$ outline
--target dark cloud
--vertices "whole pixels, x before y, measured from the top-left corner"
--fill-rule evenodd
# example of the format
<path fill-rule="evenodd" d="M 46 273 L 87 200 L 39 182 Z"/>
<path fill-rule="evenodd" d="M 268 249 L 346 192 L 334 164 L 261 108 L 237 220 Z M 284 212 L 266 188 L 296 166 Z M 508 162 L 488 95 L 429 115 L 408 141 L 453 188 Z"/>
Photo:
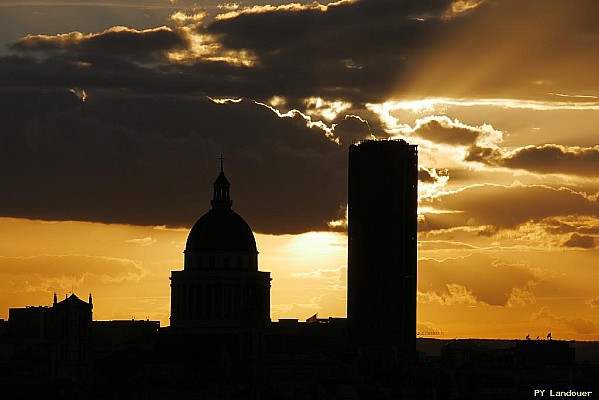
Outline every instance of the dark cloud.
<path fill-rule="evenodd" d="M 179 31 L 166 27 L 142 30 L 119 27 L 115 27 L 96 34 L 85 35 L 77 32 L 52 36 L 46 35 L 30 35 L 14 43 L 13 48 L 24 53 L 34 52 L 38 53 L 49 53 L 60 52 L 62 57 L 79 62 L 93 64 L 104 59 L 109 59 L 117 57 L 129 59 L 133 62 L 156 60 L 165 60 L 165 52 L 180 50 L 188 47 L 187 39 Z"/>
<path fill-rule="evenodd" d="M 529 221 L 540 221 L 546 218 L 558 216 L 583 216 L 594 217 L 599 214 L 599 204 L 596 198 L 565 188 L 558 189 L 540 185 L 532 185 L 528 186 L 520 185 L 505 186 L 488 184 L 486 185 L 475 185 L 441 195 L 432 202 L 433 207 L 450 213 L 437 214 L 425 213 L 426 223 L 422 225 L 422 230 L 433 229 L 440 229 L 461 226 L 473 226 L 490 225 L 497 229 L 504 228 L 513 228 Z"/>
<path fill-rule="evenodd" d="M 62 0 L 31 0 L 19 0 L 18 2 L 12 1 L 6 1 L 0 2 L 0 25 L 1 29 L 0 42 L 0 53 L 8 45 L 30 34 L 39 34 L 54 35 L 77 31 L 85 33 L 94 32 L 99 32 L 114 26 L 125 26 L 141 30 L 164 25 L 168 18 L 178 7 L 167 1 L 157 0 L 111 1 L 87 1 L 73 0 L 69 2 Z"/>
<path fill-rule="evenodd" d="M 266 102 L 276 94 L 294 106 L 310 96 L 341 100 L 364 112 L 364 103 L 405 96 L 503 94 L 505 70 L 477 63 L 477 57 L 493 55 L 489 45 L 527 42 L 517 39 L 527 28 L 534 33 L 530 38 L 540 53 L 523 60 L 507 57 L 509 77 L 517 83 L 532 81 L 531 71 L 559 83 L 582 65 L 560 66 L 559 74 L 546 70 L 548 53 L 554 62 L 567 46 L 578 61 L 579 45 L 573 45 L 573 38 L 586 38 L 584 56 L 593 60 L 586 49 L 596 41 L 596 26 L 585 22 L 593 3 L 583 0 L 574 0 L 567 10 L 569 30 L 553 29 L 548 47 L 538 33 L 546 29 L 529 23 L 532 10 L 528 2 L 487 1 L 465 13 L 450 14 L 452 1 L 343 1 L 325 8 L 317 6 L 269 7 L 186 27 L 143 29 L 122 28 L 102 30 L 98 33 L 27 36 L 13 44 L 11 56 L 0 56 L 0 76 L 11 77 L 0 81 L 2 107 L 1 165 L 5 172 L 1 189 L 0 214 L 10 216 L 189 226 L 208 202 L 214 157 L 223 152 L 227 157 L 235 204 L 257 231 L 274 233 L 326 228 L 326 221 L 334 219 L 345 200 L 345 144 L 375 132 L 361 118 L 339 115 L 328 139 L 322 126 L 310 124 L 300 112 L 283 118 L 271 109 L 249 101 L 219 105 L 198 98 L 244 97 Z M 419 130 L 422 137 L 448 144 L 471 145 L 479 138 L 477 130 L 456 126 L 448 128 L 435 119 Z M 560 2 L 548 1 L 539 7 L 534 21 L 545 21 L 564 9 Z M 496 221 L 485 208 L 473 203 L 472 221 Z M 85 89 L 91 96 L 84 105 L 65 90 L 76 87 Z M 452 198 L 469 203 L 457 193 L 443 198 L 443 208 L 463 210 Z M 595 86 L 584 71 L 575 77 L 591 91 Z M 507 223 L 518 223 L 524 216 L 513 217 L 505 210 Z M 465 214 L 439 217 L 459 223 Z M 501 75 L 480 77 L 472 72 L 484 71 Z M 426 74 L 428 89 L 414 77 Z M 522 74 L 515 71 L 524 61 L 529 65 Z M 506 207 L 518 204 L 519 198 L 508 198 Z M 464 76 L 477 77 L 467 85 L 460 81 Z M 204 48 L 191 40 L 189 34 L 197 35 Z M 491 159 L 497 155 L 476 155 L 480 161 Z M 171 52 L 180 53 L 182 60 L 174 61 Z M 435 52 L 435 62 L 428 62 L 430 52 Z M 552 90 L 576 88 L 565 84 Z M 509 29 L 511 33 L 503 37 L 497 33 Z M 495 14 L 498 23 L 487 24 Z M 435 81 L 441 76 L 444 84 Z"/>
<path fill-rule="evenodd" d="M 596 47 L 599 40 L 598 28 L 589 16 L 597 12 L 597 3 L 591 0 L 580 0 L 566 3 L 555 0 L 542 2 L 488 1 L 469 11 L 448 17 L 452 1 L 404 1 L 381 0 L 344 3 L 326 10 L 273 10 L 266 12 L 241 14 L 236 17 L 213 22 L 204 31 L 218 35 L 221 42 L 228 48 L 249 50 L 258 56 L 263 71 L 273 78 L 269 83 L 282 92 L 302 97 L 306 91 L 329 97 L 338 96 L 355 101 L 377 101 L 392 96 L 398 97 L 411 96 L 552 98 L 547 92 L 567 93 L 591 91 L 598 86 L 592 72 L 598 59 L 585 49 Z"/>
<path fill-rule="evenodd" d="M 3 183 L 0 187 L 0 215 L 7 216 L 60 220 L 79 220 L 150 225 L 189 226 L 209 208 L 213 181 L 218 173 L 218 156 L 224 153 L 226 173 L 231 182 L 234 207 L 256 231 L 267 233 L 292 233 L 327 228 L 326 222 L 336 218 L 340 206 L 346 203 L 346 147 L 338 145 L 326 136 L 322 128 L 307 126 L 310 121 L 300 114 L 282 118 L 267 107 L 248 101 L 217 104 L 204 98 L 130 95 L 125 94 L 92 92 L 87 103 L 82 103 L 66 89 L 59 93 L 49 93 L 32 101 L 41 106 L 34 109 L 24 93 L 3 92 L 1 116 L 11 126 L 0 137 L 0 165 L 3 171 Z"/>
<path fill-rule="evenodd" d="M 179 49 L 185 45 L 183 38 L 186 34 L 182 28 L 155 30 L 114 32 L 110 30 L 81 37 L 76 35 L 36 36 L 21 39 L 12 47 L 30 62 L 42 56 L 46 62 L 28 70 L 28 76 L 57 84 L 74 75 L 78 77 L 77 85 L 84 87 L 126 87 L 138 88 L 140 79 L 144 80 L 145 90 L 166 90 L 205 91 L 214 96 L 245 96 L 264 100 L 275 94 L 293 98 L 316 96 L 348 99 L 354 101 L 378 101 L 390 95 L 394 89 L 389 83 L 397 79 L 405 63 L 429 34 L 428 24 L 440 25 L 439 17 L 449 6 L 450 0 L 419 2 L 401 2 L 382 0 L 377 2 L 343 2 L 324 11 L 313 7 L 296 7 L 294 11 L 269 7 L 269 12 L 245 14 L 196 27 L 199 40 L 206 45 L 201 52 L 192 56 L 185 64 L 169 62 L 160 58 L 165 51 Z M 257 57 L 258 63 L 251 67 L 232 65 L 230 51 L 244 52 Z M 141 69 L 139 63 L 147 63 L 148 59 L 159 59 L 162 63 Z M 73 70 L 72 63 L 93 63 L 87 69 Z M 417 16 L 437 15 L 428 22 L 418 21 Z M 215 57 L 209 52 L 222 47 L 222 53 Z M 27 84 L 16 79 L 10 85 Z M 115 65 L 115 58 L 127 65 Z M 36 54 L 29 54 L 33 48 Z M 234 77 L 234 82 L 227 84 Z"/>
<path fill-rule="evenodd" d="M 553 234 L 559 234 L 561 235 L 575 232 L 583 235 L 590 236 L 599 235 L 599 220 L 594 216 L 575 216 L 567 218 L 548 218 L 541 221 L 542 224 L 545 230 Z"/>
<path fill-rule="evenodd" d="M 593 177 L 599 176 L 599 146 L 585 148 L 575 147 L 568 147 L 552 144 L 537 146 L 532 145 L 518 148 L 510 152 L 489 148 L 474 146 L 470 148 L 465 160 L 479 162 L 487 165 L 526 170 L 531 172 L 557 174 L 575 175 Z"/>
<path fill-rule="evenodd" d="M 501 160 L 503 152 L 497 148 L 492 148 L 484 147 L 473 145 L 468 150 L 468 152 L 464 158 L 465 161 L 477 162 L 487 164 L 497 165 L 497 160 Z"/>
<path fill-rule="evenodd" d="M 592 148 L 569 148 L 562 146 L 549 144 L 537 147 L 529 146 L 515 150 L 505 157 L 502 164 L 510 168 L 515 168 L 544 173 L 560 173 L 587 176 L 599 176 L 599 145 Z"/>
<path fill-rule="evenodd" d="M 432 183 L 436 182 L 433 175 L 428 170 L 423 168 L 419 168 L 418 173 L 418 178 L 420 182 L 427 183 Z"/>
<path fill-rule="evenodd" d="M 483 133 L 480 128 L 472 127 L 453 121 L 446 117 L 429 117 L 417 124 L 413 132 L 413 134 L 430 141 L 438 143 L 442 143 L 452 145 L 463 145 L 465 146 L 474 144 Z"/>
<path fill-rule="evenodd" d="M 563 243 L 564 246 L 569 247 L 574 247 L 586 249 L 591 249 L 597 247 L 597 242 L 594 236 L 583 235 L 576 233 L 572 233 L 569 239 Z"/>
<path fill-rule="evenodd" d="M 220 61 L 201 59 L 186 64 L 173 62 L 168 55 L 189 50 L 189 39 L 181 28 L 160 28 L 140 30 L 125 28 L 112 28 L 96 34 L 82 34 L 77 32 L 54 36 L 42 35 L 28 36 L 13 44 L 13 55 L 0 57 L 0 74 L 10 76 L 9 80 L 0 80 L 0 87 L 11 88 L 50 88 L 79 87 L 89 89 L 104 89 L 117 88 L 158 94 L 209 93 L 216 97 L 247 95 L 259 84 L 247 68 Z"/>
<path fill-rule="evenodd" d="M 431 34 L 430 25 L 440 25 L 439 19 L 434 18 L 428 22 L 419 21 L 415 18 L 425 15 L 441 15 L 449 6 L 451 1 L 445 0 L 418 2 L 381 0 L 374 2 L 368 1 L 346 2 L 329 8 L 325 11 L 313 8 L 288 10 L 282 9 L 258 13 L 243 13 L 234 18 L 215 21 L 201 31 L 216 35 L 224 46 L 231 49 L 246 50 L 256 54 L 260 61 L 259 76 L 272 92 L 293 97 L 307 97 L 316 94 L 323 97 L 347 99 L 353 101 L 378 101 L 393 94 L 394 88 L 390 83 L 396 81 L 405 68 L 406 60 L 411 58 Z"/>
<path fill-rule="evenodd" d="M 340 141 L 342 145 L 349 145 L 358 141 L 370 138 L 372 134 L 371 128 L 368 122 L 356 116 L 345 116 L 334 128 L 334 134 Z"/>

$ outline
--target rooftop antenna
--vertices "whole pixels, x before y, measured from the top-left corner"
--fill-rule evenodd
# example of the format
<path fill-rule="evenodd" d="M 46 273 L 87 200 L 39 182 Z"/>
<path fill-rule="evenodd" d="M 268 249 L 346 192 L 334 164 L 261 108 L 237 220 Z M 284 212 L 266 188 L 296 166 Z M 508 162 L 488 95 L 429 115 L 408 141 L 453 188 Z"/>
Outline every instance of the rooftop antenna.
<path fill-rule="evenodd" d="M 219 158 L 220 162 L 221 173 L 222 171 L 223 173 L 223 160 L 225 159 L 222 154 L 221 154 Z"/>

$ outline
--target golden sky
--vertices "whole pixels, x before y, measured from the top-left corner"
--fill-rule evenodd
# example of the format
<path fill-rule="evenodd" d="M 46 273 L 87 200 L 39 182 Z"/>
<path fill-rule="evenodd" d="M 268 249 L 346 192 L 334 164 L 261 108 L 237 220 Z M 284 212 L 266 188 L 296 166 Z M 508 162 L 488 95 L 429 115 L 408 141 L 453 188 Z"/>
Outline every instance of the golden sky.
<path fill-rule="evenodd" d="M 442 337 L 520 338 L 551 333 L 555 339 L 599 340 L 599 80 L 599 40 L 598 3 L 594 0 L 437 0 L 433 1 L 343 0 L 332 2 L 247 2 L 136 0 L 118 2 L 90 1 L 25 0 L 0 3 L 0 76 L 8 77 L 0 86 L 0 141 L 0 318 L 7 318 L 9 306 L 50 305 L 54 291 L 60 296 L 72 290 L 81 297 L 94 293 L 94 319 L 151 318 L 169 324 L 170 271 L 181 269 L 187 231 L 209 207 L 212 183 L 218 172 L 218 156 L 223 153 L 235 210 L 246 219 L 256 234 L 261 270 L 272 272 L 271 319 L 345 316 L 347 245 L 344 229 L 348 143 L 365 138 L 401 138 L 419 146 L 420 177 L 418 330 L 442 332 Z"/>

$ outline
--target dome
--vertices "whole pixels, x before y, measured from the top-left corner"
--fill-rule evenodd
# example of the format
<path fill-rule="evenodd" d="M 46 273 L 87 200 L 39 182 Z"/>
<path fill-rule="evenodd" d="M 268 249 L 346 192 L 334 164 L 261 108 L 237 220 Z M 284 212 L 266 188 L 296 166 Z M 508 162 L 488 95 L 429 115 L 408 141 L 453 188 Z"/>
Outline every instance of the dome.
<path fill-rule="evenodd" d="M 211 203 L 212 208 L 195 223 L 190 232 L 187 240 L 185 252 L 195 253 L 200 252 L 208 253 L 215 252 L 250 252 L 257 253 L 256 243 L 251 229 L 244 219 L 237 214 L 231 209 L 232 203 L 230 196 L 230 184 L 224 174 L 221 156 L 221 168 L 220 173 L 213 184 L 214 194 Z"/>
<path fill-rule="evenodd" d="M 227 208 L 217 209 L 213 208 L 205 214 L 195 223 L 190 232 L 187 240 L 185 252 L 257 252 L 256 242 L 251 229 L 244 219 L 231 209 Z"/>

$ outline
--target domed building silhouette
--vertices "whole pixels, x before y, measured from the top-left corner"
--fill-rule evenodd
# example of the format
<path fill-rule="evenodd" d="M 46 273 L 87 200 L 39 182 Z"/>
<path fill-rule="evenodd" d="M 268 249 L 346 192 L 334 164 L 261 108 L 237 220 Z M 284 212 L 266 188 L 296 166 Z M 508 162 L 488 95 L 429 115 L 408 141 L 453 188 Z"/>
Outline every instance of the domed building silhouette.
<path fill-rule="evenodd" d="M 221 159 L 221 170 L 213 185 L 214 189 L 211 209 L 196 222 L 189 233 L 184 254 L 184 270 L 171 272 L 171 327 L 207 331 L 234 331 L 252 328 L 264 328 L 270 321 L 270 273 L 258 271 L 258 253 L 254 236 L 250 227 L 243 218 L 232 209 L 232 202 L 230 198 L 230 184 L 225 176 Z"/>

